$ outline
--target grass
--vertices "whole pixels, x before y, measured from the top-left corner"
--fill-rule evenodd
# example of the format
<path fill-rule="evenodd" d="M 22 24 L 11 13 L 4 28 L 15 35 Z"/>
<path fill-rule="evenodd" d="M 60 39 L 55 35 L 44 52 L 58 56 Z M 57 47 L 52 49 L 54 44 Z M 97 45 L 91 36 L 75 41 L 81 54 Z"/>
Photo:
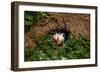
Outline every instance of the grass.
<path fill-rule="evenodd" d="M 63 42 L 62 43 L 60 46 L 56 46 L 54 42 L 53 43 L 52 34 L 49 34 L 45 36 L 39 38 L 39 45 L 38 43 L 37 47 L 31 48 L 33 47 L 29 48 L 25 48 L 25 61 L 37 61 L 52 60 L 60 60 L 75 59 L 85 59 L 90 58 L 90 40 L 83 37 L 82 36 L 78 39 L 75 38 L 74 35 L 71 34 L 69 35 L 67 40 Z"/>

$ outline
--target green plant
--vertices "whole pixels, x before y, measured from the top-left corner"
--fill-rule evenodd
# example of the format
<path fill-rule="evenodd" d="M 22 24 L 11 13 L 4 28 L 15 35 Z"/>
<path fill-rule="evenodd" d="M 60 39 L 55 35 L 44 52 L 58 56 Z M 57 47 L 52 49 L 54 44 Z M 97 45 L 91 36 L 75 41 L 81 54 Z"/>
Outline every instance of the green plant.
<path fill-rule="evenodd" d="M 68 59 L 83 59 L 90 58 L 90 43 L 89 39 L 83 38 L 85 37 L 79 36 L 81 37 L 77 39 L 74 37 L 75 36 L 71 34 L 69 35 L 67 40 L 62 42 L 63 43 L 59 46 L 55 45 L 55 44 L 52 38 L 52 34 L 50 34 L 40 37 L 39 42 L 40 43 L 36 46 L 38 47 L 32 48 L 33 47 L 29 48 L 25 48 L 25 61 L 34 61 L 49 60 L 61 60 L 65 59 L 63 60 Z"/>
<path fill-rule="evenodd" d="M 31 26 L 37 22 L 41 20 L 47 16 L 47 13 L 45 12 L 37 12 L 25 11 L 24 14 L 24 22 L 25 28 L 25 32 L 28 32 L 29 31 Z"/>
<path fill-rule="evenodd" d="M 39 21 L 43 18 L 47 16 L 45 12 L 37 12 L 25 11 L 24 14 L 25 25 L 31 25 Z"/>

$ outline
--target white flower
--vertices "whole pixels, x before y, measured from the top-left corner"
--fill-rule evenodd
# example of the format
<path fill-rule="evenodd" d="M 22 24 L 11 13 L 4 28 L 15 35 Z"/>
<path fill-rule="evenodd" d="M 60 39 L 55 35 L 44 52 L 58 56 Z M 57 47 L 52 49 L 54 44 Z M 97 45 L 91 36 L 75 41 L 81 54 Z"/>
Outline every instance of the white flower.
<path fill-rule="evenodd" d="M 53 35 L 53 38 L 57 45 L 61 44 L 61 43 L 64 39 L 64 34 L 62 33 L 57 33 Z"/>

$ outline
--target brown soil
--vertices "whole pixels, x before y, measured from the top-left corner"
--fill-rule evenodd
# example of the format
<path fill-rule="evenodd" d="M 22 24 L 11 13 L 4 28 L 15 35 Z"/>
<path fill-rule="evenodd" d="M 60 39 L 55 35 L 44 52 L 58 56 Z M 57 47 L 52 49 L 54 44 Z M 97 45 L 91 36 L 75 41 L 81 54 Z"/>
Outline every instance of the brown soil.
<path fill-rule="evenodd" d="M 56 29 L 66 29 L 64 30 L 68 31 L 74 35 L 75 35 L 76 38 L 80 37 L 80 35 L 81 35 L 87 38 L 90 38 L 90 15 L 88 14 L 77 14 L 65 13 L 67 14 L 63 13 L 54 13 L 44 18 L 38 22 L 37 22 L 34 24 L 32 26 L 29 32 L 24 35 L 28 37 L 24 37 L 26 38 L 24 39 L 26 40 L 28 38 L 27 43 L 28 41 L 28 46 L 32 46 L 37 44 L 38 42 L 38 40 L 37 39 L 41 36 L 45 35 L 49 32 Z M 25 46 L 26 45 L 26 41 L 25 42 Z"/>

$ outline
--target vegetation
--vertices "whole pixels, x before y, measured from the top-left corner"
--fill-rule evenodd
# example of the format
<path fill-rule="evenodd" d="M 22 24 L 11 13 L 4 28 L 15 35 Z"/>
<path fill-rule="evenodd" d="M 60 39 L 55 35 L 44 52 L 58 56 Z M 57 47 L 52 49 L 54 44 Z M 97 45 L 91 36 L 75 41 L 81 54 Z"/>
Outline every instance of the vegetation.
<path fill-rule="evenodd" d="M 37 47 L 33 48 L 26 48 L 25 51 L 25 61 L 33 61 L 48 60 L 58 60 L 73 59 L 85 59 L 90 57 L 90 41 L 82 37 L 81 37 L 78 39 L 76 39 L 71 33 L 68 38 L 68 39 L 59 46 L 56 46 L 54 42 L 53 41 L 52 36 L 50 33 L 49 35 L 41 37 L 40 40 L 40 42 Z"/>

